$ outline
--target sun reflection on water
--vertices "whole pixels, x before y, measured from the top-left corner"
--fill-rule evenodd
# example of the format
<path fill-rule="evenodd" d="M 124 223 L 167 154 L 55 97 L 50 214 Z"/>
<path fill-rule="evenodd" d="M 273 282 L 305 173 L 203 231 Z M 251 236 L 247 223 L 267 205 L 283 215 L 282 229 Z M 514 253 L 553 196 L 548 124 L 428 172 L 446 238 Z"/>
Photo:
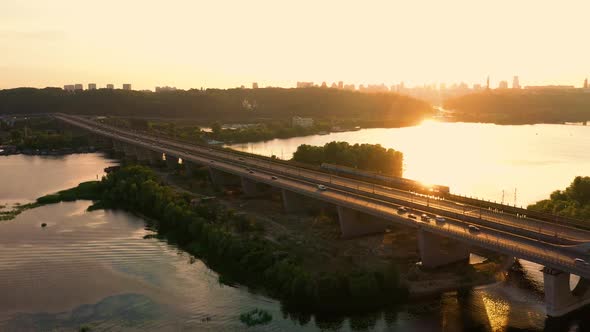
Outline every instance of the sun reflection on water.
<path fill-rule="evenodd" d="M 510 311 L 510 304 L 498 298 L 494 298 L 485 293 L 483 293 L 481 297 L 487 316 L 490 326 L 490 331 L 503 331 L 508 325 L 508 319 Z"/>

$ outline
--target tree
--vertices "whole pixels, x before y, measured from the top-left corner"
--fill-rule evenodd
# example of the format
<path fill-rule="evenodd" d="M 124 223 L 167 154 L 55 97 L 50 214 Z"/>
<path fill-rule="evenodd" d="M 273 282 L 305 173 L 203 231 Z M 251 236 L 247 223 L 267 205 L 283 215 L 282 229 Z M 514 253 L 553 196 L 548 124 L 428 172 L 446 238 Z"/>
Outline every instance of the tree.
<path fill-rule="evenodd" d="M 219 136 L 221 134 L 222 130 L 221 124 L 218 122 L 216 122 L 211 125 L 212 132 L 215 136 Z"/>

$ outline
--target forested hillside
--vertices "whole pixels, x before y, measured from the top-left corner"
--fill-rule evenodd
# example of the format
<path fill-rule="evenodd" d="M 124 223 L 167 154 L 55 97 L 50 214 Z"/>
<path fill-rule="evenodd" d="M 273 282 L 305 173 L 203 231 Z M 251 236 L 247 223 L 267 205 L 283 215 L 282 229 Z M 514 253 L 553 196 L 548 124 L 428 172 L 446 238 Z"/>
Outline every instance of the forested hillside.
<path fill-rule="evenodd" d="M 431 106 L 425 102 L 409 97 L 388 93 L 378 93 L 372 94 L 341 90 L 316 88 L 296 89 L 267 88 L 263 89 L 195 90 L 157 93 L 149 92 L 99 89 L 90 91 L 68 92 L 58 88 L 35 89 L 29 88 L 0 90 L 0 113 L 35 113 L 60 112 L 76 114 L 124 116 L 195 118 L 206 120 L 241 121 L 252 121 L 260 119 L 288 118 L 294 116 L 304 116 L 328 119 L 348 119 L 356 121 L 393 126 L 415 124 L 433 112 Z"/>

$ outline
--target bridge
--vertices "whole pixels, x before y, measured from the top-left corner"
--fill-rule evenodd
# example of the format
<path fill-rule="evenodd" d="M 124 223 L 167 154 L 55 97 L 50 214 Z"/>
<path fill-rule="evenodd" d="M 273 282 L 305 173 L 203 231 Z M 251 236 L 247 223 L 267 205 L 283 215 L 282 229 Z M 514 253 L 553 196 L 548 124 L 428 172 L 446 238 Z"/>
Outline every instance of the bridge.
<path fill-rule="evenodd" d="M 193 144 L 118 128 L 77 116 L 56 114 L 56 118 L 67 124 L 88 131 L 113 143 L 114 149 L 139 160 L 149 162 L 164 161 L 173 168 L 181 161 L 188 173 L 196 167 L 208 167 L 212 181 L 218 186 L 231 185 L 240 185 L 245 195 L 254 196 L 262 194 L 270 188 L 280 190 L 286 212 L 291 213 L 299 211 L 312 201 L 318 201 L 336 206 L 342 237 L 347 238 L 384 231 L 394 223 L 418 229 L 418 245 L 423 267 L 431 268 L 469 259 L 470 247 L 479 247 L 513 257 L 532 261 L 543 266 L 544 286 L 547 315 L 556 317 L 564 315 L 590 303 L 590 263 L 590 232 L 564 224 L 558 224 L 526 216 L 499 212 L 481 205 L 475 206 L 437 197 L 430 197 L 380 185 L 334 175 L 266 158 Z M 579 275 L 580 279 L 574 289 L 570 289 L 570 274 Z M 444 220 L 431 218 L 435 215 L 442 216 Z M 426 214 L 429 218 L 421 219 L 420 214 Z M 401 207 L 409 209 L 412 215 L 405 211 Z"/>

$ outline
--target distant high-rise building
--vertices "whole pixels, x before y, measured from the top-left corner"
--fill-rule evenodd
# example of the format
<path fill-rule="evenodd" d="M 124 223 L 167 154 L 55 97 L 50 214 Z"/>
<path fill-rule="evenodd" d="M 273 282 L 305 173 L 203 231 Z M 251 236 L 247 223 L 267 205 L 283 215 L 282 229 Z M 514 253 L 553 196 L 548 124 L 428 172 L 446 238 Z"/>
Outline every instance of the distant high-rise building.
<path fill-rule="evenodd" d="M 88 86 L 88 90 L 96 90 L 97 86 L 95 83 L 89 83 Z"/>
<path fill-rule="evenodd" d="M 308 88 L 313 87 L 313 82 L 297 82 L 297 83 L 296 87 L 299 88 Z"/>
<path fill-rule="evenodd" d="M 489 90 L 490 88 L 490 78 L 488 74 L 486 84 L 486 89 Z"/>
<path fill-rule="evenodd" d="M 171 91 L 175 91 L 178 89 L 175 87 L 171 87 L 167 86 L 157 87 L 159 86 L 155 87 L 155 92 L 160 92 Z"/>
<path fill-rule="evenodd" d="M 334 82 L 331 84 L 331 88 L 337 89 L 338 87 L 337 83 Z"/>
<path fill-rule="evenodd" d="M 584 89 L 588 89 L 588 80 L 587 77 L 584 81 L 583 89 L 584 87 Z"/>
<path fill-rule="evenodd" d="M 114 89 L 114 84 L 107 84 L 106 87 L 106 89 Z"/>
<path fill-rule="evenodd" d="M 508 82 L 504 80 L 499 82 L 498 89 L 508 89 Z"/>
<path fill-rule="evenodd" d="M 338 84 L 338 89 L 342 89 L 344 88 L 344 84 L 343 81 L 339 81 Z"/>
<path fill-rule="evenodd" d="M 515 89 L 520 89 L 521 87 L 519 83 L 519 78 L 518 76 L 514 76 L 513 79 L 512 88 Z"/>
<path fill-rule="evenodd" d="M 325 81 L 323 83 L 322 81 L 321 88 L 327 88 L 327 84 Z"/>
<path fill-rule="evenodd" d="M 62 88 L 66 91 L 74 91 L 75 89 L 75 85 L 64 85 L 64 88 Z"/>
<path fill-rule="evenodd" d="M 131 84 L 123 84 L 122 87 L 123 90 L 132 90 Z"/>
<path fill-rule="evenodd" d="M 83 84 L 75 84 L 74 86 L 74 90 L 78 91 L 82 91 L 83 89 Z"/>
<path fill-rule="evenodd" d="M 258 87 L 259 87 L 257 82 L 253 82 L 255 83 L 252 83 L 252 89 L 258 89 Z"/>

